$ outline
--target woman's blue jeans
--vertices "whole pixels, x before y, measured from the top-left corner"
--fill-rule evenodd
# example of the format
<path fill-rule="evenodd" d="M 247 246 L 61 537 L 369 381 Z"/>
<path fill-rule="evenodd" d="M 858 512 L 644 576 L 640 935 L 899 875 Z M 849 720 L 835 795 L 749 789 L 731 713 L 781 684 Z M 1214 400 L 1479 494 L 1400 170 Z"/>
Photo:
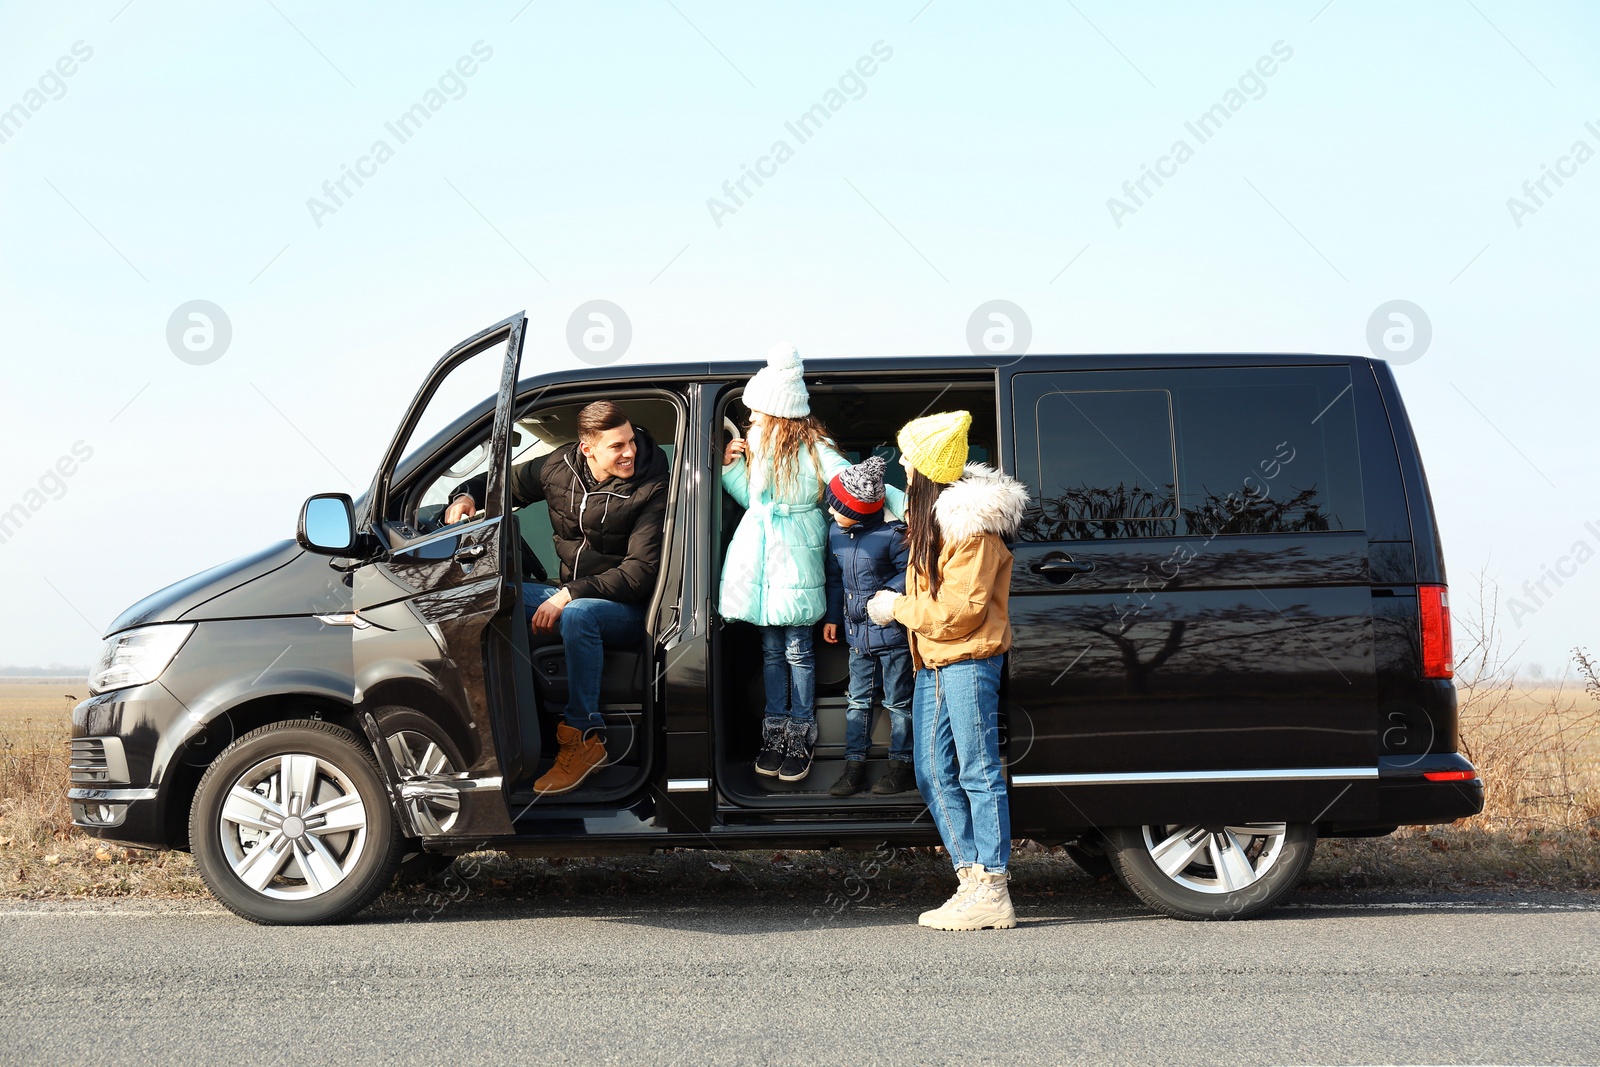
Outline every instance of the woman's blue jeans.
<path fill-rule="evenodd" d="M 763 654 L 763 676 L 765 695 L 765 715 L 769 718 L 792 718 L 807 722 L 814 721 L 815 668 L 812 625 L 797 626 L 760 626 Z"/>
<path fill-rule="evenodd" d="M 913 706 L 916 780 L 955 868 L 981 863 L 989 870 L 1000 871 L 1007 869 L 1011 843 L 1008 794 L 999 754 L 998 695 L 1003 659 L 1003 655 L 957 662 L 938 668 L 926 665 L 916 673 Z"/>

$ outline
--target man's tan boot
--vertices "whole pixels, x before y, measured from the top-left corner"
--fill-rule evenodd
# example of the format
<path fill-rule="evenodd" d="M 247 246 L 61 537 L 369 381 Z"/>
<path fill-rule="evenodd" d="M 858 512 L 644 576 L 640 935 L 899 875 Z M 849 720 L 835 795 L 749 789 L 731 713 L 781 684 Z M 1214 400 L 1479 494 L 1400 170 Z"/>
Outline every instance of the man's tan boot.
<path fill-rule="evenodd" d="M 980 863 L 973 867 L 967 893 L 941 913 L 934 913 L 932 920 L 924 924 L 936 929 L 958 931 L 987 929 L 1008 929 L 1016 927 L 1016 918 L 1009 894 L 1008 873 L 987 871 Z"/>
<path fill-rule="evenodd" d="M 921 913 L 918 920 L 920 926 L 938 928 L 937 921 L 962 901 L 971 888 L 973 867 L 964 866 L 957 869 L 958 887 L 955 893 L 943 904 L 936 908 Z"/>
<path fill-rule="evenodd" d="M 605 764 L 607 754 L 604 743 L 592 733 L 585 734 L 565 723 L 559 723 L 556 731 L 559 748 L 554 767 L 534 783 L 534 791 L 541 796 L 560 795 L 576 789 L 592 772 Z"/>

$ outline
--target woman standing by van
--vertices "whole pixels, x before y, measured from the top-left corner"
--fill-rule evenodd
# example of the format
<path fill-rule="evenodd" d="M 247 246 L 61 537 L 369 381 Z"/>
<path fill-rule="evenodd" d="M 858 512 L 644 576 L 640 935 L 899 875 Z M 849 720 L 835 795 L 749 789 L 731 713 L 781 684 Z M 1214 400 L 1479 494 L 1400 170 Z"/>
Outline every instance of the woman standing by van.
<path fill-rule="evenodd" d="M 800 357 L 792 345 L 778 344 L 768 354 L 768 364 L 750 379 L 741 396 L 750 413 L 748 440 L 734 439 L 725 448 L 722 485 L 746 511 L 729 546 L 723 566 L 719 612 L 725 618 L 755 623 L 762 636 L 765 701 L 761 749 L 755 764 L 756 773 L 793 783 L 808 776 L 816 739 L 813 628 L 826 611 L 824 556 L 827 518 L 821 507 L 823 489 L 832 475 L 851 465 L 811 410 Z M 900 491 L 886 486 L 885 503 L 898 514 L 905 503 Z"/>
<path fill-rule="evenodd" d="M 1011 645 L 1008 603 L 1012 555 L 1003 540 L 1015 534 L 1027 502 L 1027 489 L 1019 482 L 983 464 L 965 464 L 970 413 L 957 411 L 930 415 L 905 424 L 897 437 L 908 479 L 906 514 L 910 555 L 906 593 L 879 592 L 867 606 L 874 622 L 898 621 L 908 629 L 915 679 L 913 710 L 916 778 L 958 875 L 958 890 L 944 905 L 919 916 L 920 925 L 943 930 L 1007 929 L 1016 926 L 1007 873 L 1011 839 L 1008 798 L 998 745 L 999 686 L 1004 655 Z"/>

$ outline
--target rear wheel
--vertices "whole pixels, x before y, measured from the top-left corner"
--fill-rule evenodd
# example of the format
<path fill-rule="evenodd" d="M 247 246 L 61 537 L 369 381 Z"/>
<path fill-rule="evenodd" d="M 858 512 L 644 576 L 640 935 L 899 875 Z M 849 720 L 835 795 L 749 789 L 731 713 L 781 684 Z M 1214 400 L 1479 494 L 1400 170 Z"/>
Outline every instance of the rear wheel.
<path fill-rule="evenodd" d="M 1242 823 L 1217 826 L 1162 824 L 1117 828 L 1107 832 L 1107 852 L 1120 879 L 1145 903 L 1170 917 L 1188 920 L 1219 920 L 1249 918 L 1271 907 L 1299 881 L 1315 849 L 1315 828 L 1307 823 Z"/>
<path fill-rule="evenodd" d="M 271 724 L 236 740 L 209 766 L 197 789 L 190 817 L 191 848 L 204 882 L 221 903 L 246 919 L 263 924 L 306 924 L 342 921 L 372 901 L 392 880 L 403 849 L 374 757 L 349 730 L 317 719 Z"/>

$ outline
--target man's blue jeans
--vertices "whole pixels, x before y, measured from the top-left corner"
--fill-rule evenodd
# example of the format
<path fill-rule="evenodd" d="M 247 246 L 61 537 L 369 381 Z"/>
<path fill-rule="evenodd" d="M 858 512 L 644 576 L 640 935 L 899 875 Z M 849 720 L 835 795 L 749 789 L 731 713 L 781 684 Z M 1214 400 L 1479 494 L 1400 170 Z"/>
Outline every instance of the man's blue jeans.
<path fill-rule="evenodd" d="M 865 760 L 869 748 L 872 711 L 880 674 L 883 694 L 883 706 L 890 716 L 891 730 L 889 757 L 894 760 L 912 761 L 912 719 L 913 675 L 909 647 L 894 647 L 870 651 L 850 649 L 846 721 L 846 760 Z"/>
<path fill-rule="evenodd" d="M 1004 871 L 1008 864 L 1011 841 L 1008 795 L 999 755 L 998 719 L 1002 656 L 961 661 L 937 668 L 926 665 L 916 674 L 914 704 L 916 747 L 915 771 L 919 787 L 955 868 L 981 863 L 989 870 Z"/>
<path fill-rule="evenodd" d="M 595 598 L 582 598 L 570 601 L 559 616 L 559 633 L 564 646 L 568 680 L 568 702 L 563 714 L 567 724 L 581 731 L 605 728 L 599 705 L 605 645 L 632 646 L 643 640 L 645 606 Z M 526 618 L 530 621 L 539 605 L 559 591 L 558 587 L 537 583 L 523 583 Z"/>
<path fill-rule="evenodd" d="M 763 649 L 763 678 L 766 704 L 765 715 L 769 718 L 791 718 L 808 722 L 814 721 L 815 668 L 812 627 L 808 625 L 791 626 L 759 626 Z"/>

